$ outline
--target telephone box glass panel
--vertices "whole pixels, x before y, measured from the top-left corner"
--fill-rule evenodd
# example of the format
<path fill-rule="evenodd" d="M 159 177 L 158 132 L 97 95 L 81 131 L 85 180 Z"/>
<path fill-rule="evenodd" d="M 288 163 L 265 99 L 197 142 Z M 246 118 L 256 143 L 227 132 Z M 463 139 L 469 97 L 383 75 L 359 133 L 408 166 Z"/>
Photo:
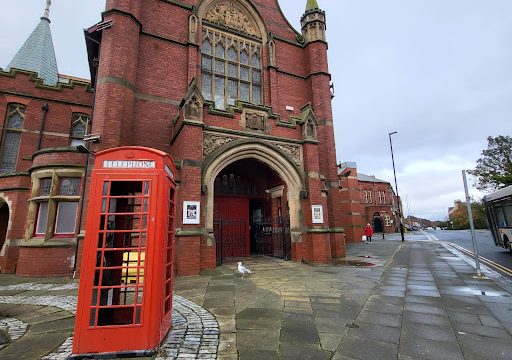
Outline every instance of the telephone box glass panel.
<path fill-rule="evenodd" d="M 143 308 L 145 261 L 149 202 L 150 202 L 151 185 L 150 181 L 104 181 L 101 201 L 99 206 L 101 207 L 96 258 L 95 274 L 90 313 L 89 326 L 96 327 L 115 325 L 133 325 L 142 323 Z"/>

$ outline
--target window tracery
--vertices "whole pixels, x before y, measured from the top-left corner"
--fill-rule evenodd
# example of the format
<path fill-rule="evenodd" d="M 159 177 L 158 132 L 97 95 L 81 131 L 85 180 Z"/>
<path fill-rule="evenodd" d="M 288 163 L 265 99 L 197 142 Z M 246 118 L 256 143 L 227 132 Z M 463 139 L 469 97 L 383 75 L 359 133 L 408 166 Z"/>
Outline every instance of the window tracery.
<path fill-rule="evenodd" d="M 237 99 L 258 104 L 262 103 L 262 47 L 261 43 L 225 32 L 203 25 L 203 31 L 201 51 L 202 55 L 201 64 L 201 88 L 204 98 L 215 103 L 215 107 L 219 109 L 225 109 L 230 105 L 234 105 Z"/>

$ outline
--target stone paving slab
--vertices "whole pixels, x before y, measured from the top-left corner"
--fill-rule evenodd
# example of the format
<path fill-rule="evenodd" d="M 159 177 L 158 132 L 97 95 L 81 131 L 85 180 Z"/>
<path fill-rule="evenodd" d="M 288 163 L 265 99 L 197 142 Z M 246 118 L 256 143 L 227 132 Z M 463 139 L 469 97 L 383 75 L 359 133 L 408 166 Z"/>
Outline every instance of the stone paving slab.
<path fill-rule="evenodd" d="M 264 257 L 252 257 L 241 261 L 254 272 L 242 280 L 236 270 L 236 258 L 213 271 L 206 271 L 200 276 L 175 279 L 175 293 L 196 310 L 173 313 L 174 332 L 170 333 L 157 360 L 178 358 L 231 360 L 238 359 L 331 359 L 335 360 L 358 359 L 504 359 L 509 357 L 512 340 L 512 297 L 508 290 L 492 280 L 474 280 L 472 267 L 440 244 L 430 241 L 394 241 L 378 240 L 370 244 L 348 244 L 348 260 L 372 263 L 369 267 L 348 266 L 346 262 L 337 262 L 330 265 L 311 265 Z M 0 315 L 12 311 L 27 323 L 27 332 L 14 343 L 28 342 L 30 329 L 43 332 L 51 330 L 65 342 L 59 350 L 45 359 L 64 359 L 72 340 L 70 322 L 76 301 L 76 282 L 63 281 L 47 284 L 40 280 L 27 283 L 13 277 L 0 278 Z M 200 321 L 190 320 L 190 324 L 199 324 L 208 331 L 198 337 L 193 331 L 187 339 L 188 319 L 195 316 L 210 316 L 209 320 Z M 0 359 L 9 348 L 14 352 L 12 344 L 0 351 Z M 57 301 L 61 311 L 49 311 L 54 306 Z M 18 305 L 4 304 L 15 298 Z M 19 311 L 19 305 L 25 306 L 27 311 Z M 32 314 L 26 313 L 33 306 Z"/>

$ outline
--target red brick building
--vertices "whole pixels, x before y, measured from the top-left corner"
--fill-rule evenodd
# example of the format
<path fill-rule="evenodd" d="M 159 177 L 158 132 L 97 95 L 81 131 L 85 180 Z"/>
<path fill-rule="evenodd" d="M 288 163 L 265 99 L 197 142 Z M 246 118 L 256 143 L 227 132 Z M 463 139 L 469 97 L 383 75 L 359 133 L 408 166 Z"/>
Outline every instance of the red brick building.
<path fill-rule="evenodd" d="M 225 258 L 261 254 L 319 263 L 328 262 L 334 256 L 343 256 L 345 249 L 344 223 L 351 218 L 344 215 L 347 205 L 339 185 L 336 163 L 327 51 L 325 14 L 314 0 L 309 0 L 301 20 L 302 32 L 298 34 L 286 20 L 276 0 L 108 0 L 101 22 L 85 31 L 95 98 L 91 115 L 92 97 L 87 84 L 74 81 L 65 86 L 58 81 L 48 85 L 32 81 L 36 74 L 11 70 L 0 75 L 0 109 L 5 114 L 3 132 L 15 131 L 7 126 L 12 112 L 17 110 L 26 120 L 21 129 L 21 143 L 15 171 L 9 169 L 0 179 L 0 196 L 8 206 L 9 218 L 0 263 L 1 272 L 16 272 L 21 275 L 44 275 L 69 273 L 77 242 L 83 237 L 85 213 L 80 211 L 81 201 L 75 190 L 85 185 L 85 204 L 87 200 L 90 172 L 83 177 L 87 160 L 89 171 L 94 163 L 94 153 L 109 148 L 128 145 L 153 147 L 171 154 L 178 168 L 178 215 L 175 245 L 176 260 L 175 269 L 179 275 L 198 274 L 200 270 L 213 268 Z M 81 150 L 89 150 L 89 155 L 77 152 L 75 145 L 83 139 L 74 137 L 70 126 L 77 121 L 76 114 L 91 116 L 90 133 L 97 135 L 95 141 L 86 141 Z M 41 106 L 50 99 L 52 117 L 41 131 Z M 64 201 L 69 214 L 77 214 L 63 220 L 59 208 Z M 34 140 L 43 133 L 41 149 L 34 147 Z M 60 234 L 61 227 L 74 228 L 73 234 Z M 18 104 L 26 106 L 23 111 L 12 107 Z M 41 224 L 41 214 L 47 215 Z M 33 69 L 41 76 L 42 70 Z"/>
<path fill-rule="evenodd" d="M 372 225 L 375 232 L 380 233 L 394 233 L 399 231 L 398 200 L 390 183 L 384 180 L 379 179 L 374 176 L 370 176 L 357 172 L 357 165 L 353 162 L 340 163 L 339 170 L 340 182 L 342 189 L 351 187 L 354 205 L 359 211 L 354 214 L 359 214 L 360 220 L 356 222 L 363 227 L 368 223 Z M 347 241 L 360 241 L 361 237 L 354 237 L 349 240 L 347 235 Z M 349 185 L 350 181 L 353 184 Z"/>
<path fill-rule="evenodd" d="M 0 70 L 0 125 L 1 129 L 0 148 L 0 272 L 5 273 L 16 273 L 20 275 L 41 275 L 46 276 L 71 274 L 75 261 L 77 226 L 80 207 L 81 184 L 84 173 L 85 155 L 78 152 L 76 145 L 83 143 L 83 137 L 87 130 L 93 97 L 89 81 L 58 74 L 47 12 L 33 32 L 5 70 Z"/>

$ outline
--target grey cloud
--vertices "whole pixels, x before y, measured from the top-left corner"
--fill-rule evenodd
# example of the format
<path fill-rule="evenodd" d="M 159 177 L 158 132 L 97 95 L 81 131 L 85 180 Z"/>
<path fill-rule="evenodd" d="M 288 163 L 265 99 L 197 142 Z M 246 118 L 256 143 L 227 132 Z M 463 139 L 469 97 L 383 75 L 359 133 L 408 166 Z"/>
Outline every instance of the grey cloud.
<path fill-rule="evenodd" d="M 333 104 L 338 161 L 356 161 L 361 172 L 378 175 L 392 181 L 388 133 L 395 130 L 399 133 L 393 137 L 400 193 L 408 195 L 414 215 L 439 218 L 443 216 L 457 194 L 463 197 L 459 170 L 440 171 L 438 160 L 461 168 L 473 165 L 486 145 L 486 136 L 512 135 L 512 70 L 512 0 L 319 0 L 319 4 L 327 12 L 330 69 L 335 85 L 336 95 Z M 82 77 L 89 77 L 82 29 L 98 22 L 105 0 L 64 0 L 52 5 L 52 28 L 60 72 Z M 45 0 L 2 0 L 3 10 L 0 14 L 1 29 L 0 36 L 0 65 L 5 67 L 37 23 L 44 9 Z M 280 4 L 289 21 L 300 31 L 299 22 L 307 0 L 281 0 Z M 421 160 L 429 171 L 407 173 Z"/>

